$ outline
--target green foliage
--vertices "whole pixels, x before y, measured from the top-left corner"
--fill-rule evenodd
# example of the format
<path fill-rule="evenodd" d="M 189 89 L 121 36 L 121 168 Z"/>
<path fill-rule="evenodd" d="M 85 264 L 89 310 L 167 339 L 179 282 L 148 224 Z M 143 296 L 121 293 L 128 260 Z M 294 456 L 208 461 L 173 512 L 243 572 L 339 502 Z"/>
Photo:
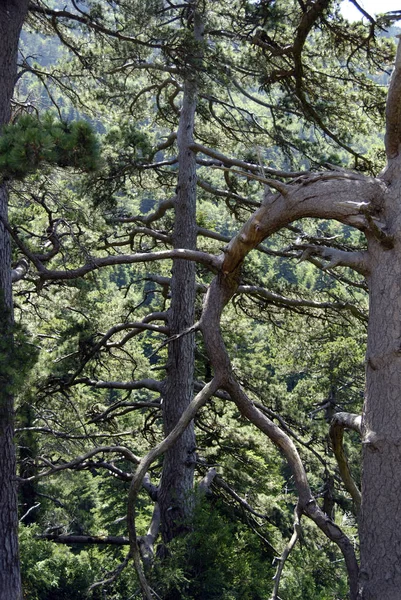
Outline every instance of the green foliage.
<path fill-rule="evenodd" d="M 71 167 L 85 171 L 91 171 L 97 168 L 99 164 L 99 143 L 90 125 L 84 121 L 78 121 L 67 123 L 58 121 L 52 113 L 46 113 L 41 120 L 29 114 L 18 117 L 17 122 L 4 126 L 0 140 L 0 173 L 6 178 L 15 178 L 20 179 L 39 169 L 41 165 L 47 164 L 62 167 Z"/>
<path fill-rule="evenodd" d="M 0 339 L 0 371 L 3 382 L 3 389 L 6 381 L 10 387 L 14 394 L 20 391 L 25 382 L 28 374 L 34 366 L 38 358 L 39 352 L 37 347 L 32 343 L 32 339 L 29 331 L 24 325 L 18 324 L 14 324 L 7 333 L 3 333 Z M 13 337 L 11 339 L 11 332 Z"/>
<path fill-rule="evenodd" d="M 268 566 L 270 554 L 262 547 L 262 542 L 243 525 L 234 512 L 227 510 L 222 503 L 211 503 L 203 499 L 197 507 L 193 524 L 193 530 L 184 538 L 175 539 L 168 547 L 168 558 L 154 566 L 155 585 L 159 594 L 166 600 L 177 598 L 184 600 L 264 600 L 268 598 L 271 585 L 271 578 L 274 573 L 274 568 Z"/>
<path fill-rule="evenodd" d="M 11 220 L 23 243 L 51 269 L 71 270 L 100 256 L 169 249 L 175 219 L 171 209 L 149 225 L 143 214 L 156 209 L 159 201 L 175 197 L 178 149 L 176 138 L 184 76 L 198 77 L 200 89 L 195 131 L 196 141 L 236 158 L 279 169 L 319 168 L 326 163 L 378 171 L 384 158 L 375 149 L 382 123 L 385 80 L 376 66 L 392 57 L 393 44 L 377 39 L 372 45 L 365 26 L 347 24 L 330 7 L 315 24 L 302 52 L 303 80 L 295 82 L 291 52 L 270 56 L 268 48 L 291 46 L 302 10 L 296 0 L 207 2 L 205 43 L 194 42 L 191 17 L 181 5 L 165 5 L 158 0 L 81 3 L 85 14 L 131 40 L 98 37 L 83 24 L 59 20 L 58 27 L 72 52 L 56 69 L 63 73 L 62 93 L 56 86 L 51 58 L 54 39 L 41 36 L 48 44 L 42 68 L 53 82 L 43 95 L 54 94 L 61 111 L 90 116 L 102 137 L 102 168 L 83 180 L 50 168 L 54 166 L 94 171 L 99 163 L 99 144 L 87 121 L 64 123 L 47 113 L 39 119 L 26 114 L 4 129 L 0 144 L 0 174 L 18 180 L 11 201 Z M 41 281 L 39 295 L 32 277 L 16 284 L 16 314 L 28 324 L 18 363 L 12 356 L 11 366 L 22 371 L 34 362 L 27 389 L 19 388 L 17 418 L 22 421 L 26 404 L 32 409 L 32 424 L 55 433 L 31 431 L 29 468 L 36 473 L 42 456 L 59 465 L 99 445 L 125 445 L 140 457 L 163 437 L 158 393 L 150 390 L 105 389 L 96 384 L 165 378 L 166 339 L 160 332 L 138 331 L 130 323 L 169 309 L 171 265 L 168 261 L 103 269 L 63 285 Z M 222 329 L 235 374 L 247 394 L 296 440 L 313 490 L 323 507 L 331 480 L 337 520 L 349 520 L 351 536 L 355 534 L 349 498 L 340 482 L 327 438 L 328 422 L 334 410 L 360 410 L 365 332 L 361 318 L 367 305 L 362 283 L 345 269 L 335 276 L 299 260 L 299 244 L 332 242 L 342 249 L 360 249 L 360 238 L 342 226 L 305 221 L 265 242 L 264 253 L 253 252 L 242 268 L 242 283 L 263 287 L 271 296 L 237 294 L 223 314 Z M 211 499 L 198 506 L 191 534 L 170 543 L 168 559 L 156 562 L 150 577 L 152 585 L 164 600 L 266 600 L 271 597 L 274 555 L 279 555 L 291 534 L 296 492 L 289 468 L 277 449 L 225 400 L 213 398 L 197 416 L 198 477 L 204 476 L 205 464 L 217 466 L 219 473 L 262 517 L 254 519 L 216 485 Z M 37 483 L 41 507 L 31 513 L 41 527 L 21 530 L 25 590 L 28 600 L 86 599 L 89 584 L 102 577 L 123 554 L 122 550 L 77 550 L 34 539 L 34 533 L 59 525 L 64 532 L 126 535 L 126 496 L 134 465 L 117 454 L 103 454 L 85 462 L 86 471 L 60 475 Z M 198 248 L 220 255 L 225 237 L 234 234 L 260 202 L 262 187 L 235 172 L 221 173 L 221 162 L 200 154 L 197 226 L 212 230 L 215 239 L 198 236 Z M 284 600 L 332 600 L 346 595 L 346 581 L 340 556 L 308 526 L 304 538 L 286 564 L 280 595 Z M 114 585 L 101 589 L 102 598 L 121 600 L 136 596 L 138 585 L 131 569 L 126 569 Z M 209 381 L 212 375 L 201 337 L 197 335 L 196 380 Z M 138 503 L 138 530 L 146 532 L 154 505 L 143 492 Z M 355 312 L 290 304 L 299 300 L 352 305 Z M 213 274 L 198 266 L 199 290 L 209 283 Z M 160 479 L 161 461 L 151 466 L 152 483 Z M 351 439 L 347 453 L 356 464 L 359 454 Z M 200 73 L 195 73 L 200 48 L 205 56 Z M 60 251 L 49 257 L 54 238 L 60 243 Z M 122 327 L 96 346 L 117 323 Z M 195 309 L 199 316 L 203 297 L 200 292 Z M 38 87 L 26 85 L 27 95 Z"/>
<path fill-rule="evenodd" d="M 37 526 L 26 527 L 22 526 L 20 532 L 20 545 L 21 565 L 24 595 L 27 600 L 68 600 L 72 598 L 76 600 L 86 600 L 88 596 L 88 588 L 93 580 L 94 572 L 96 568 L 89 552 L 85 551 L 74 553 L 67 546 L 51 544 L 45 541 L 36 540 L 35 535 L 40 532 Z"/>

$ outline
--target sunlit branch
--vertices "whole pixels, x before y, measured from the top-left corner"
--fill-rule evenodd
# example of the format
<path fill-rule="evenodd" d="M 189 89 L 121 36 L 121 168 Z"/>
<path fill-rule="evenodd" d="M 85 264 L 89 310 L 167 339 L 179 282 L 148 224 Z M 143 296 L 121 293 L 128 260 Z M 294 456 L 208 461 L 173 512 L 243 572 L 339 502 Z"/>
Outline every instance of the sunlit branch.
<path fill-rule="evenodd" d="M 94 258 L 89 262 L 82 266 L 74 269 L 64 270 L 49 270 L 42 265 L 35 264 L 38 270 L 38 275 L 42 281 L 48 281 L 69 280 L 81 277 L 97 269 L 107 267 L 123 264 L 133 264 L 150 262 L 154 262 L 158 260 L 177 259 L 185 259 L 203 264 L 212 270 L 216 270 L 219 265 L 219 258 L 204 252 L 194 250 L 182 249 L 173 249 L 164 251 L 151 253 L 140 253 L 128 255 L 118 255 L 99 258 Z"/>
<path fill-rule="evenodd" d="M 11 279 L 12 283 L 19 281 L 25 277 L 28 271 L 29 265 L 29 264 L 26 259 L 21 259 L 17 264 L 11 271 Z"/>
<path fill-rule="evenodd" d="M 278 564 L 275 576 L 274 577 L 274 586 L 272 595 L 270 600 L 279 600 L 278 594 L 281 576 L 286 561 L 289 555 L 293 549 L 300 536 L 301 525 L 300 524 L 300 519 L 302 514 L 297 505 L 294 511 L 294 521 L 293 532 L 292 536 L 284 550 L 280 558 L 277 556 L 275 560 Z"/>

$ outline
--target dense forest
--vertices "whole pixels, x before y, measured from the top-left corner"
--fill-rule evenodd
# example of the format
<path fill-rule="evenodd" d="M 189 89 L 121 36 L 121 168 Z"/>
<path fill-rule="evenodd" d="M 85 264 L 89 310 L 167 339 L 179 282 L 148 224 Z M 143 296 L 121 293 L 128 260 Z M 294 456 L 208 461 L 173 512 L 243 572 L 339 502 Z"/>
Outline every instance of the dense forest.
<path fill-rule="evenodd" d="M 362 19 L 351 24 L 342 17 L 339 0 L 3 0 L 0 4 L 0 382 L 0 600 L 155 600 L 398 600 L 401 583 L 401 478 L 399 397 L 401 386 L 401 52 L 396 52 L 398 12 L 372 17 L 354 0 Z"/>

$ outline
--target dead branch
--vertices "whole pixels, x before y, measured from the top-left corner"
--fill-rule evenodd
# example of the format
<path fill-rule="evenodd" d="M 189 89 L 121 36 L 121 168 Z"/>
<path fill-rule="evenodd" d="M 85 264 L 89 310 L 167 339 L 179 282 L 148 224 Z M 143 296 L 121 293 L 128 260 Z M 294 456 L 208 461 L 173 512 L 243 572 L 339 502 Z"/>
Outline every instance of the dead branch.
<path fill-rule="evenodd" d="M 58 544 L 64 544 L 69 545 L 73 544 L 92 545 L 129 545 L 129 538 L 122 536 L 103 536 L 81 535 L 67 535 L 48 534 L 44 533 L 35 535 L 35 538 L 51 541 Z"/>
<path fill-rule="evenodd" d="M 329 261 L 323 268 L 323 270 L 329 270 L 341 266 L 350 268 L 365 276 L 369 274 L 369 253 L 362 251 L 345 251 L 334 248 L 330 248 L 323 246 L 318 246 L 310 244 L 300 245 L 296 246 L 303 250 L 300 260 L 307 260 L 312 255 L 319 256 Z"/>
<path fill-rule="evenodd" d="M 21 482 L 35 481 L 43 477 L 57 473 L 66 470 L 76 468 L 85 463 L 89 459 L 98 454 L 103 453 L 115 453 L 120 454 L 131 463 L 136 464 L 140 463 L 140 459 L 136 456 L 127 448 L 123 446 L 103 446 L 91 450 L 85 454 L 76 458 L 69 462 L 64 462 L 60 464 L 54 464 L 44 457 L 38 457 L 38 462 L 41 462 L 49 467 L 48 469 L 37 474 L 26 478 L 17 478 Z"/>
<path fill-rule="evenodd" d="M 295 545 L 300 536 L 300 532 L 301 524 L 300 526 L 301 513 L 297 504 L 294 513 L 294 518 L 293 533 L 291 538 L 285 548 L 280 558 L 277 557 L 275 560 L 278 564 L 276 573 L 274 577 L 274 586 L 271 598 L 271 600 L 279 600 L 278 594 L 281 576 L 286 561 L 288 557 Z"/>
<path fill-rule="evenodd" d="M 357 432 L 361 435 L 361 416 L 350 413 L 341 412 L 334 415 L 330 428 L 330 438 L 339 469 L 341 478 L 347 490 L 350 494 L 353 500 L 357 517 L 360 513 L 361 503 L 361 494 L 351 475 L 343 445 L 343 437 L 345 429 L 350 429 Z"/>
<path fill-rule="evenodd" d="M 28 271 L 29 265 L 28 261 L 25 259 L 21 259 L 11 271 L 11 279 L 12 283 L 19 281 L 25 277 Z"/>

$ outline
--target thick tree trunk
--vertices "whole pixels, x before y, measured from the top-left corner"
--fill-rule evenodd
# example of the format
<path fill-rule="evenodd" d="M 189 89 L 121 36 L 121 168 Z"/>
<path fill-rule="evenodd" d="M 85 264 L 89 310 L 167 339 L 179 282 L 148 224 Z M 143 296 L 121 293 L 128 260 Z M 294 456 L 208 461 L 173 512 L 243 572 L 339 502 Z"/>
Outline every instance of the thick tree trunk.
<path fill-rule="evenodd" d="M 161 512 L 161 531 L 164 543 L 168 542 L 181 533 L 187 531 L 192 517 L 194 464 L 196 443 L 193 423 L 190 423 L 183 434 L 164 456 L 163 469 L 158 498 Z M 197 99 L 197 86 L 195 78 L 188 76 L 184 84 L 183 106 L 181 110 L 177 140 L 179 152 L 178 163 L 178 181 L 175 204 L 174 248 L 195 249 L 197 232 L 196 217 L 196 155 L 189 147 L 193 142 L 194 122 Z M 169 344 L 167 371 L 163 399 L 163 419 L 165 436 L 169 434 L 190 402 L 193 396 L 194 364 L 195 338 L 193 333 L 188 333 Z M 184 260 L 174 260 L 171 284 L 171 304 L 168 317 L 170 336 L 182 333 L 194 324 L 196 291 L 195 284 L 195 264 Z"/>
<path fill-rule="evenodd" d="M 391 169 L 391 184 L 386 195 L 382 218 L 386 226 L 386 233 L 393 237 L 393 247 L 386 247 L 373 237 L 369 241 L 369 251 L 371 258 L 371 273 L 369 277 L 370 299 L 369 330 L 368 334 L 366 394 L 362 425 L 363 445 L 362 509 L 360 527 L 361 561 L 359 595 L 360 600 L 400 600 L 401 590 L 401 376 L 401 181 L 394 163 Z"/>
<path fill-rule="evenodd" d="M 12 340 L 13 312 L 11 282 L 11 251 L 9 237 L 3 225 L 7 220 L 7 210 L 8 198 L 6 186 L 3 182 L 0 186 L 0 390 L 0 600 L 17 600 L 22 597 L 19 565 L 17 529 L 18 525 L 16 478 L 16 457 L 13 439 L 14 431 L 14 412 L 12 390 Z M 17 67 L 17 49 L 20 32 L 27 10 L 28 4 L 27 0 L 3 0 L 0 4 L 0 127 L 10 120 L 10 103 L 16 79 Z"/>

